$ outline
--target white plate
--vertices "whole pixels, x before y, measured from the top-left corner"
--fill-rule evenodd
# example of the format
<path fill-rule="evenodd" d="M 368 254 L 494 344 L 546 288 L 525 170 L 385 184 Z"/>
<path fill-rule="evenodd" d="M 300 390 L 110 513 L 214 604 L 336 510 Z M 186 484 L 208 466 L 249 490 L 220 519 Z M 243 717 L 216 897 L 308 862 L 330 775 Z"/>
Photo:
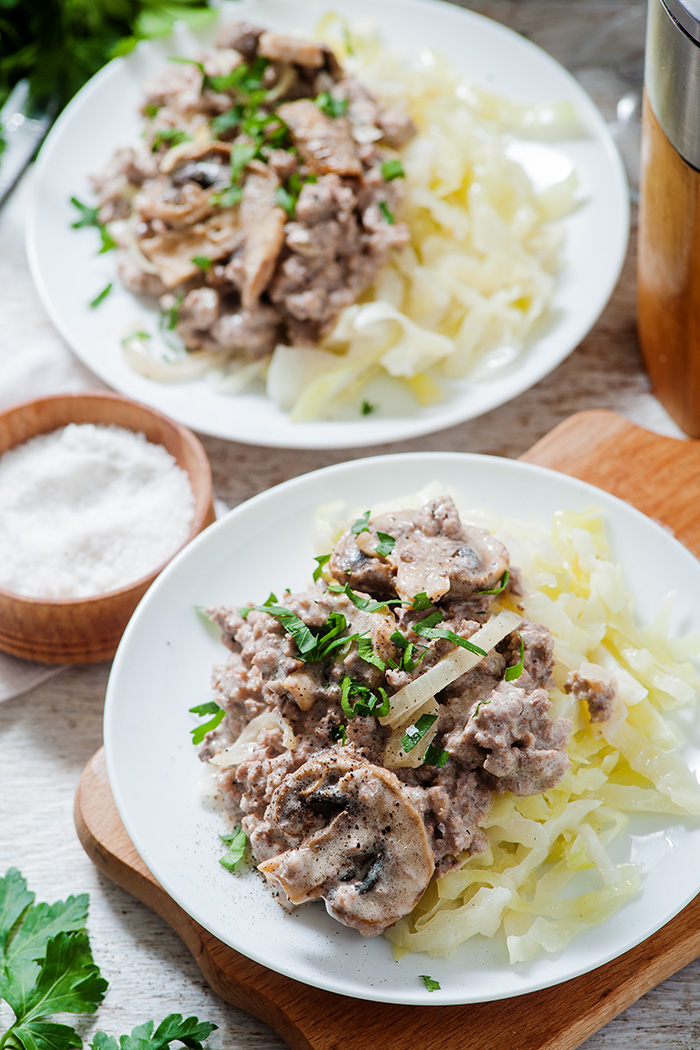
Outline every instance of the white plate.
<path fill-rule="evenodd" d="M 151 587 L 126 630 L 110 675 L 105 711 L 105 742 L 110 782 L 122 820 L 141 857 L 169 894 L 197 921 L 230 946 L 266 966 L 308 984 L 368 1000 L 428 1005 L 486 1001 L 525 993 L 573 978 L 623 953 L 664 924 L 700 890 L 700 825 L 691 819 L 636 817 L 618 842 L 619 860 L 632 857 L 645 865 L 641 892 L 601 927 L 588 930 L 561 953 L 510 967 L 503 940 L 473 939 L 448 961 L 412 954 L 395 963 L 387 939 L 366 940 L 328 917 L 321 903 L 284 913 L 255 871 L 237 878 L 219 866 L 223 817 L 203 809 L 196 787 L 202 768 L 188 735 L 194 719 L 187 709 L 210 698 L 210 666 L 224 661 L 225 649 L 195 614 L 193 606 L 263 600 L 271 590 L 306 586 L 314 566 L 311 535 L 316 505 L 340 499 L 355 508 L 416 491 L 434 479 L 452 488 L 466 505 L 548 523 L 554 509 L 602 506 L 609 525 L 614 555 L 622 564 L 641 617 L 649 623 L 670 586 L 678 592 L 672 631 L 700 630 L 700 563 L 667 532 L 621 501 L 567 476 L 510 460 L 459 454 L 423 453 L 358 460 L 305 475 L 255 497 L 204 532 L 180 554 Z M 700 729 L 688 725 L 686 757 L 696 773 L 700 765 Z M 427 973 L 439 981 L 442 989 L 428 994 L 418 976 Z"/>
<path fill-rule="evenodd" d="M 75 216 L 69 197 L 89 200 L 88 174 L 101 170 L 116 146 L 134 142 L 141 128 L 137 113 L 142 80 L 163 66 L 169 53 L 196 53 L 199 46 L 186 30 L 167 42 L 141 44 L 134 54 L 111 63 L 86 86 L 58 120 L 39 156 L 28 220 L 27 244 L 33 277 L 52 320 L 79 358 L 107 384 L 124 394 L 147 403 L 203 433 L 253 444 L 302 448 L 365 446 L 422 435 L 479 415 L 521 394 L 555 368 L 587 334 L 605 305 L 617 281 L 627 245 L 629 214 L 627 186 L 622 166 L 600 114 L 577 82 L 546 53 L 498 23 L 435 0 L 352 0 L 352 19 L 370 18 L 395 50 L 413 54 L 427 45 L 443 53 L 479 85 L 520 101 L 573 101 L 586 130 L 586 137 L 550 145 L 556 156 L 545 153 L 545 167 L 565 161 L 575 164 L 586 203 L 565 220 L 567 245 L 547 328 L 522 357 L 500 374 L 476 382 L 465 380 L 448 383 L 444 401 L 424 408 L 385 379 L 366 394 L 381 407 L 371 417 L 358 415 L 359 402 L 336 420 L 293 424 L 260 390 L 233 397 L 216 393 L 207 379 L 181 384 L 160 384 L 135 374 L 124 361 L 120 341 L 128 324 L 146 317 L 149 331 L 156 332 L 156 306 L 119 288 L 112 254 L 96 256 L 96 230 L 71 230 Z M 225 17 L 311 32 L 322 14 L 337 5 L 328 0 L 245 0 L 225 8 Z M 87 305 L 110 280 L 115 282 L 111 293 L 96 310 Z M 527 162 L 536 177 L 544 155 L 535 151 Z"/>

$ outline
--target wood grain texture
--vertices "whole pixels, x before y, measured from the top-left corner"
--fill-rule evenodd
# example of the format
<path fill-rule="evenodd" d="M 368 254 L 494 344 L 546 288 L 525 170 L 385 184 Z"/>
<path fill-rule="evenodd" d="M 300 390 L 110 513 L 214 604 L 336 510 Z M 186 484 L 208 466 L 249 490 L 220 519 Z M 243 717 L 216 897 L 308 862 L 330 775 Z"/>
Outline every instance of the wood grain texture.
<path fill-rule="evenodd" d="M 152 908 L 174 929 L 188 947 L 209 984 L 225 1000 L 265 1021 L 295 1050 L 365 1050 L 376 1042 L 387 1050 L 404 1050 L 415 1043 L 419 1032 L 421 1044 L 441 1046 L 442 1050 L 481 1050 L 485 1047 L 511 1047 L 515 1050 L 572 1050 L 651 988 L 700 955 L 700 896 L 661 930 L 629 952 L 597 970 L 559 986 L 500 1002 L 454 1007 L 409 1007 L 363 1002 L 305 986 L 263 968 L 218 941 L 171 900 L 144 865 L 125 832 L 112 798 L 101 749 L 83 771 L 75 802 L 75 823 L 83 848 L 104 874 Z M 559 470 L 595 484 L 643 509 L 650 507 L 655 517 L 689 544 L 700 543 L 700 505 L 697 500 L 700 445 L 662 437 L 642 430 L 610 412 L 584 412 L 563 423 L 524 456 L 524 460 Z M 680 525 L 676 518 L 676 504 L 691 505 Z"/>
<path fill-rule="evenodd" d="M 638 256 L 638 323 L 640 344 L 646 367 L 657 395 L 679 425 L 692 437 L 700 437 L 700 173 L 685 162 L 669 142 L 645 95 L 643 113 L 643 138 Z"/>

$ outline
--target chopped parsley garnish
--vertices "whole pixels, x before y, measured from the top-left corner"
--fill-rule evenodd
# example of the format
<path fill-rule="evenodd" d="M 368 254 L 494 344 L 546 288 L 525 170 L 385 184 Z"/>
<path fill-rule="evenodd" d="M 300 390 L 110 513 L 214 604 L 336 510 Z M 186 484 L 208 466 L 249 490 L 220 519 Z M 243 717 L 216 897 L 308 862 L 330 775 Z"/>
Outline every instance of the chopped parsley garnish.
<path fill-rule="evenodd" d="M 508 584 L 510 576 L 509 570 L 505 570 L 497 587 L 493 589 L 476 591 L 477 594 L 489 595 L 499 595 L 505 590 Z"/>
<path fill-rule="evenodd" d="M 283 628 L 292 636 L 299 652 L 299 658 L 305 662 L 319 662 L 339 648 L 349 647 L 360 636 L 356 633 L 351 635 L 344 635 L 348 625 L 345 617 L 341 612 L 333 611 L 329 614 L 325 624 L 319 627 L 309 627 L 292 611 L 277 604 L 276 596 L 272 593 L 263 605 L 242 608 L 238 610 L 245 619 L 252 610 L 268 613 L 278 619 Z"/>
<path fill-rule="evenodd" d="M 208 715 L 214 715 L 209 721 L 198 726 L 191 730 L 192 739 L 192 743 L 196 745 L 200 744 L 208 732 L 216 728 L 221 722 L 225 715 L 225 711 L 214 701 L 209 701 L 189 709 L 190 712 L 200 717 L 204 717 Z"/>
<path fill-rule="evenodd" d="M 376 667 L 382 672 L 386 670 L 387 664 L 373 649 L 371 638 L 365 635 L 360 635 L 357 639 L 358 654 L 363 661 Z"/>
<path fill-rule="evenodd" d="M 426 713 L 420 716 L 416 723 L 408 727 L 401 741 L 401 746 L 405 754 L 408 753 L 415 748 L 437 719 L 438 715 Z"/>
<path fill-rule="evenodd" d="M 487 656 L 486 651 L 450 630 L 435 627 L 435 624 L 443 620 L 442 612 L 436 610 L 413 626 L 414 633 L 430 639 L 445 639 L 480 656 Z"/>
<path fill-rule="evenodd" d="M 479 711 L 482 706 L 486 706 L 490 704 L 492 700 L 482 700 L 478 702 L 471 713 L 470 717 L 475 718 Z"/>
<path fill-rule="evenodd" d="M 429 744 L 424 757 L 424 765 L 441 768 L 447 763 L 449 757 L 449 751 L 435 747 L 433 744 Z"/>
<path fill-rule="evenodd" d="M 379 200 L 378 205 L 379 209 L 387 224 L 392 225 L 395 223 L 395 217 L 385 200 Z"/>
<path fill-rule="evenodd" d="M 441 988 L 439 982 L 427 975 L 420 975 L 420 979 L 424 982 L 426 989 L 431 992 L 435 990 L 440 990 Z"/>
<path fill-rule="evenodd" d="M 518 636 L 520 640 L 520 652 L 519 661 L 514 665 L 510 666 L 505 669 L 505 681 L 513 681 L 519 678 L 522 674 L 524 670 L 524 641 L 522 635 L 518 632 Z"/>
<path fill-rule="evenodd" d="M 243 191 L 241 186 L 237 185 L 230 185 L 224 189 L 211 195 L 210 199 L 212 203 L 217 204 L 223 207 L 231 207 L 241 202 L 243 195 Z"/>
<path fill-rule="evenodd" d="M 386 557 L 392 550 L 396 541 L 394 537 L 384 532 L 378 531 L 377 536 L 380 541 L 374 552 L 382 557 Z"/>
<path fill-rule="evenodd" d="M 121 343 L 122 347 L 126 347 L 131 341 L 136 339 L 143 340 L 148 340 L 152 337 L 148 332 L 142 331 L 134 331 L 121 339 Z"/>
<path fill-rule="evenodd" d="M 369 524 L 370 511 L 366 510 L 362 516 L 354 521 L 349 530 L 355 535 L 365 532 L 369 532 Z"/>
<path fill-rule="evenodd" d="M 219 837 L 223 843 L 227 846 L 227 851 L 224 856 L 220 858 L 220 864 L 229 871 L 235 872 L 245 856 L 247 841 L 245 833 L 239 825 L 231 835 L 220 835 Z"/>
<path fill-rule="evenodd" d="M 275 192 L 275 201 L 286 211 L 290 218 L 294 218 L 296 212 L 296 208 L 299 196 L 304 185 L 308 183 L 314 183 L 318 180 L 314 174 L 303 178 L 297 171 L 290 176 L 287 184 L 287 188 L 279 187 Z"/>
<path fill-rule="evenodd" d="M 373 403 L 368 400 L 363 400 L 361 407 L 361 414 L 364 416 L 370 415 L 377 410 L 378 406 L 376 403 Z"/>
<path fill-rule="evenodd" d="M 229 130 L 237 128 L 241 123 L 244 111 L 240 105 L 234 105 L 231 109 L 214 117 L 210 125 L 213 132 L 217 136 Z"/>
<path fill-rule="evenodd" d="M 337 98 L 328 92 L 321 92 L 314 101 L 321 111 L 328 116 L 332 118 L 336 118 L 346 115 L 348 107 L 348 98 Z"/>
<path fill-rule="evenodd" d="M 161 107 L 159 105 L 151 104 L 146 104 L 143 108 L 143 112 L 145 116 L 149 119 L 154 119 L 158 112 Z"/>
<path fill-rule="evenodd" d="M 257 146 L 251 143 L 235 143 L 232 148 L 230 161 L 232 182 L 236 182 L 241 177 L 246 167 L 255 157 L 258 151 Z"/>
<path fill-rule="evenodd" d="M 191 141 L 191 137 L 181 129 L 177 128 L 163 128 L 156 131 L 152 140 L 151 151 L 156 152 L 163 145 L 167 144 L 169 148 L 180 144 L 186 141 Z"/>
<path fill-rule="evenodd" d="M 382 162 L 381 169 L 382 178 L 386 181 L 392 181 L 393 179 L 405 177 L 405 172 L 401 161 L 397 158 L 392 158 Z"/>
<path fill-rule="evenodd" d="M 166 310 L 161 312 L 160 323 L 161 330 L 164 326 L 168 331 L 174 330 L 178 322 L 180 308 L 185 297 L 180 293 L 175 299 L 174 303 Z"/>
<path fill-rule="evenodd" d="M 353 591 L 349 584 L 341 585 L 331 581 L 328 585 L 328 590 L 332 593 L 337 594 L 344 593 L 356 607 L 366 612 L 372 613 L 386 608 L 392 605 L 402 604 L 400 599 L 374 600 L 370 598 L 365 598 Z"/>
<path fill-rule="evenodd" d="M 190 64 L 199 70 L 202 76 L 201 91 L 212 90 L 218 93 L 233 92 L 257 104 L 264 99 L 267 93 L 262 90 L 263 77 L 270 60 L 263 57 L 258 57 L 250 64 L 242 62 L 233 69 L 228 75 L 207 75 L 204 65 L 201 61 L 181 56 L 174 56 L 169 60 L 183 64 Z"/>
<path fill-rule="evenodd" d="M 390 639 L 401 652 L 400 669 L 411 673 L 421 661 L 428 650 L 423 649 L 415 660 L 413 655 L 416 650 L 415 644 L 408 641 L 398 630 L 392 634 Z"/>
<path fill-rule="evenodd" d="M 432 607 L 433 603 L 425 591 L 415 595 L 412 601 L 412 608 L 416 610 L 424 610 Z"/>
<path fill-rule="evenodd" d="M 388 695 L 384 689 L 380 686 L 375 693 L 362 683 L 346 675 L 341 685 L 341 706 L 347 718 L 352 718 L 358 716 L 369 716 L 384 717 L 390 713 L 390 703 Z"/>
<path fill-rule="evenodd" d="M 98 217 L 100 209 L 87 206 L 83 204 L 76 198 L 72 196 L 71 204 L 78 209 L 80 214 L 78 220 L 71 224 L 72 229 L 77 229 L 89 227 L 94 227 L 99 231 L 101 239 L 101 246 L 99 250 L 99 255 L 116 247 L 116 243 L 104 223 L 100 221 Z"/>
<path fill-rule="evenodd" d="M 89 304 L 90 309 L 98 307 L 112 290 L 112 283 L 110 282 L 99 292 Z"/>
<path fill-rule="evenodd" d="M 315 559 L 317 566 L 313 573 L 313 581 L 316 582 L 321 578 L 325 566 L 329 561 L 331 557 L 331 554 L 323 554 L 325 555 L 316 556 Z"/>
<path fill-rule="evenodd" d="M 205 256 L 197 255 L 191 258 L 192 263 L 204 272 L 208 271 L 212 263 L 212 258 Z"/>
<path fill-rule="evenodd" d="M 332 740 L 336 742 L 340 742 L 343 747 L 347 741 L 347 736 L 346 725 L 342 724 L 333 725 L 330 729 L 330 735 Z"/>

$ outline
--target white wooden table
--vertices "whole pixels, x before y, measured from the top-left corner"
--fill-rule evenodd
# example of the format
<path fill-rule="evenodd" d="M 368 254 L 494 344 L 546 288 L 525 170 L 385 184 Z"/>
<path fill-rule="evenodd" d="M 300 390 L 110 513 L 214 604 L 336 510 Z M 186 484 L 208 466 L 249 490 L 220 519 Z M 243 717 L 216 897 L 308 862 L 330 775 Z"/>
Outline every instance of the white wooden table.
<path fill-rule="evenodd" d="M 96 1019 L 83 1027 L 87 1038 L 96 1027 L 117 1035 L 150 1018 L 158 1019 L 175 1010 L 214 1021 L 219 1027 L 208 1042 L 213 1050 L 276 1050 L 285 1044 L 265 1026 L 220 1001 L 204 983 L 192 959 L 164 923 L 97 873 L 82 851 L 74 831 L 72 811 L 74 793 L 82 768 L 101 743 L 103 698 L 109 669 L 107 665 L 67 669 L 26 695 L 0 705 L 0 872 L 13 865 L 20 868 L 40 900 L 53 900 L 86 890 L 91 895 L 90 930 L 96 959 L 111 987 Z M 609 408 L 648 428 L 677 437 L 679 432 L 652 395 L 641 367 L 635 331 L 634 230 L 623 275 L 606 311 L 584 343 L 551 376 L 512 403 L 474 421 L 413 442 L 365 450 L 361 454 L 416 449 L 463 450 L 516 457 L 569 414 L 586 408 Z M 467 5 L 528 35 L 574 72 L 599 103 L 608 121 L 615 121 L 617 100 L 632 84 L 624 76 L 638 69 L 644 6 L 632 0 L 476 0 Z M 23 229 L 30 176 L 26 176 L 0 214 L 0 409 L 23 396 L 100 385 L 74 359 L 52 327 L 33 287 L 24 252 Z M 660 986 L 586 1042 L 586 1050 L 653 1050 L 687 1050 L 700 1044 L 700 960 Z M 271 451 L 204 438 L 212 464 L 217 494 L 231 506 L 266 488 L 302 472 L 355 456 L 354 450 L 334 452 Z"/>

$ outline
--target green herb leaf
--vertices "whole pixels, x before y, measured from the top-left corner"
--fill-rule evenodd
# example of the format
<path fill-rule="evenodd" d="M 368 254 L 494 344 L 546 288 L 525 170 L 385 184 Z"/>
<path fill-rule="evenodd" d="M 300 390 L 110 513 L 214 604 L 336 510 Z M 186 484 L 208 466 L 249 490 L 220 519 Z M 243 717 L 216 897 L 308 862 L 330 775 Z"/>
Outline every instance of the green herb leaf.
<path fill-rule="evenodd" d="M 214 117 L 210 122 L 210 126 L 215 136 L 219 136 L 227 131 L 237 128 L 241 123 L 243 116 L 243 108 L 239 105 L 234 105 L 231 109 Z"/>
<path fill-rule="evenodd" d="M 424 982 L 426 989 L 431 992 L 435 990 L 439 990 L 441 987 L 439 982 L 427 975 L 420 975 L 420 979 Z"/>
<path fill-rule="evenodd" d="M 436 628 L 435 624 L 443 620 L 442 613 L 436 610 L 413 626 L 414 633 L 430 639 L 445 639 L 465 649 L 481 656 L 486 656 L 487 652 L 449 629 Z"/>
<path fill-rule="evenodd" d="M 341 706 L 346 717 L 351 718 L 358 716 L 369 716 L 384 717 L 389 713 L 390 707 L 389 697 L 384 689 L 379 687 L 376 694 L 361 682 L 346 675 L 341 683 Z"/>
<path fill-rule="evenodd" d="M 207 733 L 218 727 L 227 712 L 214 701 L 209 701 L 189 709 L 190 712 L 200 717 L 208 715 L 214 715 L 211 719 L 205 723 L 201 724 L 190 731 L 192 736 L 192 743 L 197 746 L 203 741 Z"/>
<path fill-rule="evenodd" d="M 239 825 L 232 834 L 219 836 L 228 848 L 226 854 L 220 858 L 220 864 L 229 871 L 235 871 L 244 858 L 247 844 L 247 838 L 243 830 Z"/>
<path fill-rule="evenodd" d="M 89 306 L 90 308 L 94 308 L 98 307 L 112 290 L 112 284 L 110 281 L 102 291 L 97 294 L 94 299 L 90 301 Z"/>
<path fill-rule="evenodd" d="M 90 1044 L 91 1050 L 161 1050 L 176 1040 L 193 1050 L 201 1050 L 202 1043 L 217 1026 L 209 1022 L 201 1022 L 195 1017 L 183 1019 L 182 1014 L 174 1013 L 167 1016 L 158 1026 L 154 1033 L 154 1021 L 149 1021 L 133 1028 L 130 1034 L 120 1036 L 119 1042 L 112 1036 L 100 1031 L 96 1032 L 93 1042 Z"/>
<path fill-rule="evenodd" d="M 158 112 L 161 107 L 159 105 L 151 104 L 146 104 L 143 108 L 143 112 L 145 116 L 149 119 L 154 119 Z"/>
<path fill-rule="evenodd" d="M 337 98 L 328 92 L 321 92 L 314 101 L 321 111 L 328 116 L 332 118 L 343 116 L 347 113 L 348 105 L 348 98 Z"/>
<path fill-rule="evenodd" d="M 258 152 L 258 147 L 251 143 L 235 143 L 232 148 L 230 162 L 232 181 L 235 182 L 240 178 L 248 164 L 255 158 Z"/>
<path fill-rule="evenodd" d="M 431 599 L 428 597 L 426 592 L 420 592 L 414 596 L 411 605 L 413 609 L 421 611 L 432 607 L 433 603 Z"/>
<path fill-rule="evenodd" d="M 394 537 L 384 532 L 377 531 L 377 536 L 380 542 L 375 549 L 375 552 L 382 557 L 386 557 L 392 551 L 396 541 Z"/>
<path fill-rule="evenodd" d="M 94 208 L 84 205 L 75 197 L 70 197 L 70 203 L 79 210 L 80 215 L 79 219 L 71 224 L 71 228 L 78 229 L 88 227 L 100 227 L 101 224 L 98 218 L 99 208 Z"/>
<path fill-rule="evenodd" d="M 392 225 L 396 222 L 395 217 L 385 200 L 379 200 L 378 205 L 379 209 L 387 224 Z"/>
<path fill-rule="evenodd" d="M 212 264 L 212 260 L 210 257 L 197 255 L 191 258 L 191 262 L 204 272 L 208 271 Z"/>
<path fill-rule="evenodd" d="M 10 934 L 20 917 L 29 907 L 35 899 L 35 894 L 27 890 L 27 883 L 17 868 L 10 868 L 4 877 L 0 879 L 0 962 L 1 964 L 5 955 Z"/>
<path fill-rule="evenodd" d="M 333 725 L 330 730 L 330 738 L 336 742 L 340 742 L 341 746 L 345 746 L 347 739 L 346 725 L 342 724 Z"/>
<path fill-rule="evenodd" d="M 180 308 L 185 297 L 180 293 L 171 307 L 161 313 L 160 318 L 160 324 L 161 330 L 164 326 L 169 332 L 175 329 L 178 321 Z"/>
<path fill-rule="evenodd" d="M 393 158 L 382 162 L 381 169 L 382 178 L 386 181 L 392 181 L 393 179 L 405 177 L 405 172 L 401 161 L 397 158 Z"/>
<path fill-rule="evenodd" d="M 284 209 L 288 216 L 293 217 L 295 213 L 296 205 L 296 201 L 285 187 L 278 187 L 275 191 L 274 197 L 277 204 Z"/>
<path fill-rule="evenodd" d="M 367 400 L 363 400 L 361 407 L 361 414 L 364 416 L 371 414 L 377 410 L 378 405 Z"/>
<path fill-rule="evenodd" d="M 447 763 L 449 757 L 449 752 L 445 750 L 436 747 L 431 743 L 426 750 L 424 758 L 424 765 L 441 768 Z"/>
<path fill-rule="evenodd" d="M 415 748 L 437 719 L 437 715 L 431 715 L 426 713 L 421 716 L 414 725 L 408 727 L 401 741 L 401 745 L 404 752 L 408 753 Z"/>
<path fill-rule="evenodd" d="M 222 190 L 212 194 L 210 198 L 211 202 L 222 207 L 231 207 L 241 202 L 243 195 L 243 191 L 241 186 L 231 185 Z"/>
<path fill-rule="evenodd" d="M 509 570 L 506 569 L 497 588 L 486 590 L 481 590 L 476 592 L 477 594 L 488 595 L 499 595 L 505 590 L 508 584 L 510 576 Z"/>
<path fill-rule="evenodd" d="M 368 522 L 369 524 L 370 511 L 367 509 L 361 517 L 353 522 L 350 528 L 351 533 L 355 535 L 365 532 L 370 532 Z"/>
<path fill-rule="evenodd" d="M 386 670 L 386 664 L 377 653 L 375 653 L 372 645 L 372 641 L 370 637 L 363 635 L 357 638 L 358 654 L 363 661 L 378 668 L 382 672 Z"/>
<path fill-rule="evenodd" d="M 153 137 L 151 147 L 151 151 L 155 153 L 161 146 L 166 145 L 171 148 L 186 141 L 191 141 L 191 137 L 181 129 L 175 128 L 161 128 L 156 131 Z"/>
<path fill-rule="evenodd" d="M 518 631 L 518 636 L 520 639 L 520 652 L 519 661 L 514 665 L 510 666 L 505 669 L 505 681 L 513 681 L 519 678 L 522 674 L 524 670 L 524 641 L 522 635 Z"/>
<path fill-rule="evenodd" d="M 317 564 L 317 566 L 313 573 L 313 581 L 316 582 L 322 577 L 324 567 L 329 561 L 331 557 L 331 553 L 314 557 Z"/>
<path fill-rule="evenodd" d="M 344 593 L 356 607 L 364 611 L 371 613 L 379 611 L 393 605 L 402 604 L 400 599 L 374 600 L 370 598 L 366 598 L 358 594 L 351 588 L 349 584 L 341 585 L 335 582 L 328 583 L 328 590 L 332 593 Z"/>

